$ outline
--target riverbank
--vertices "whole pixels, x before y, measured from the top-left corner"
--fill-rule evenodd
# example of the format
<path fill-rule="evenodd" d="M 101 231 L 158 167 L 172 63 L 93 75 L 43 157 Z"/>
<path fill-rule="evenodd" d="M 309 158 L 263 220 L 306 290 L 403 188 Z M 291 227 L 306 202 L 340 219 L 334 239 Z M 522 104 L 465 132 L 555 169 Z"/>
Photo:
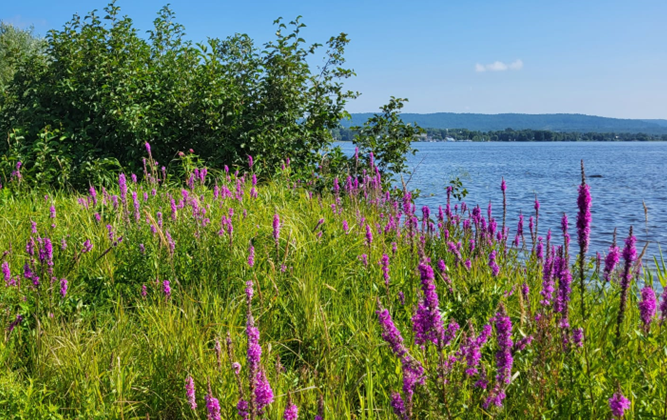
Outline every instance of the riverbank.
<path fill-rule="evenodd" d="M 298 407 L 300 418 L 396 418 L 394 412 L 417 419 L 446 412 L 452 418 L 497 416 L 507 418 L 610 418 L 609 398 L 620 393 L 629 399 L 628 417 L 664 416 L 667 393 L 665 382 L 667 330 L 658 310 L 641 319 L 638 283 L 655 284 L 667 275 L 664 270 L 639 277 L 636 262 L 631 262 L 622 319 L 616 337 L 625 263 L 621 260 L 605 282 L 604 267 L 586 255 L 583 290 L 579 287 L 576 213 L 570 215 L 570 247 L 554 237 L 550 245 L 565 247 L 554 270 L 545 270 L 559 253 L 547 252 L 546 231 L 561 229 L 536 215 L 535 236 L 543 236 L 542 246 L 533 248 L 527 221 L 534 210 L 525 209 L 523 235 L 517 233 L 514 209 L 505 211 L 501 200 L 479 210 L 443 199 L 441 208 L 417 209 L 408 198 L 396 200 L 383 192 L 376 179 L 340 180 L 335 188 L 321 192 L 295 181 L 288 166 L 271 183 L 255 185 L 252 173 L 238 175 L 198 170 L 182 181 L 162 181 L 158 175 L 136 182 L 128 175 L 111 189 L 92 188 L 87 195 L 1 190 L 0 247 L 6 286 L 0 289 L 0 319 L 6 328 L 0 347 L 0 412 L 18 418 L 112 417 L 117 418 L 202 418 L 219 403 L 222 418 L 235 418 L 240 399 L 256 411 L 262 405 L 265 418 L 278 419 L 291 402 Z M 619 230 L 618 243 L 622 250 L 628 232 Z M 228 333 L 234 353 L 226 351 Z M 503 223 L 511 230 L 503 236 Z"/>

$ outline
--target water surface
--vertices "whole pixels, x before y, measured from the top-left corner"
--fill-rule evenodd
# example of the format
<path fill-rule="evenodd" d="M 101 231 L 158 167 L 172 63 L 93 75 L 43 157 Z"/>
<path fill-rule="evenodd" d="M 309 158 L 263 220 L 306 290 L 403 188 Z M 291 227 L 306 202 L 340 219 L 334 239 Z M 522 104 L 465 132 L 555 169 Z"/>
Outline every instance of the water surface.
<path fill-rule="evenodd" d="M 611 243 L 614 229 L 618 228 L 619 244 L 627 237 L 629 226 L 634 226 L 639 253 L 649 243 L 644 259 L 647 263 L 667 246 L 667 142 L 553 142 L 549 143 L 537 142 L 439 142 L 413 144 L 419 151 L 407 160 L 413 173 L 409 181 L 409 188 L 422 190 L 417 206 L 427 205 L 435 210 L 446 202 L 445 188 L 451 179 L 459 177 L 469 194 L 464 200 L 470 205 L 480 204 L 486 215 L 486 206 L 492 201 L 494 214 L 500 225 L 502 217 L 502 194 L 500 190 L 501 176 L 507 182 L 508 226 L 515 232 L 520 210 L 526 216 L 525 230 L 528 230 L 528 217 L 534 213 L 534 201 L 536 194 L 541 204 L 539 234 L 543 237 L 548 229 L 560 233 L 560 221 L 564 212 L 568 215 L 573 244 L 576 248 L 577 186 L 581 183 L 580 160 L 584 160 L 592 197 L 592 227 L 590 253 L 600 252 L 605 254 Z M 353 143 L 339 143 L 345 152 L 353 153 Z M 644 202 L 648 210 L 648 223 L 645 219 Z"/>

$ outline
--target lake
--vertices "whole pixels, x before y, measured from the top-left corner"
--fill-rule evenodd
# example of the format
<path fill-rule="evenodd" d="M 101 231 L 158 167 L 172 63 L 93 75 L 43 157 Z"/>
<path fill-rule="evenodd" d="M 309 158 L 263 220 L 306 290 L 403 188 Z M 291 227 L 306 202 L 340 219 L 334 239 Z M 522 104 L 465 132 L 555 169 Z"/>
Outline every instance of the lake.
<path fill-rule="evenodd" d="M 578 249 L 576 242 L 577 187 L 580 183 L 580 160 L 584 160 L 592 197 L 592 225 L 590 255 L 598 251 L 605 254 L 611 243 L 614 229 L 618 229 L 619 247 L 627 236 L 629 227 L 634 226 L 637 242 L 638 254 L 649 243 L 644 261 L 650 265 L 653 257 L 659 255 L 659 248 L 667 248 L 667 142 L 551 142 L 547 143 L 537 142 L 447 142 L 425 143 L 412 143 L 418 152 L 407 160 L 412 174 L 408 187 L 421 190 L 416 206 L 427 205 L 435 210 L 446 202 L 445 188 L 451 179 L 459 177 L 469 194 L 464 200 L 469 205 L 480 204 L 485 215 L 489 200 L 493 203 L 494 214 L 500 227 L 502 216 L 502 194 L 500 190 L 501 177 L 505 178 L 507 185 L 508 225 L 511 229 L 510 238 L 516 230 L 519 211 L 525 214 L 525 231 L 528 232 L 528 216 L 534 214 L 534 202 L 536 194 L 541 204 L 539 230 L 541 237 L 550 228 L 556 238 L 560 238 L 560 221 L 564 211 L 569 217 L 573 251 Z M 341 146 L 346 153 L 354 153 L 354 144 L 341 142 Z M 643 202 L 648 210 L 648 222 L 646 222 Z"/>

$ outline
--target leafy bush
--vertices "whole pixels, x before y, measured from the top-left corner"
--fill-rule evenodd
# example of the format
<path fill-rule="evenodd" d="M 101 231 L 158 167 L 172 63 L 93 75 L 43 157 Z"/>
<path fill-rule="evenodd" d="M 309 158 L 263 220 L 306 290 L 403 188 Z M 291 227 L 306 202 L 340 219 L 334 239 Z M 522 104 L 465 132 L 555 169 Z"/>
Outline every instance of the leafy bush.
<path fill-rule="evenodd" d="M 307 45 L 300 33 L 305 26 L 299 18 L 287 24 L 278 18 L 276 39 L 259 48 L 247 35 L 236 34 L 225 39 L 210 39 L 205 43 L 195 44 L 184 39 L 184 29 L 167 6 L 159 12 L 147 39 L 141 38 L 129 17 L 120 15 L 120 8 L 111 2 L 104 10 L 104 18 L 93 12 L 83 18 L 77 15 L 60 30 L 51 30 L 46 37 L 46 55 L 32 55 L 25 58 L 26 65 L 18 67 L 0 102 L 0 131 L 9 135 L 9 141 L 0 145 L 0 154 L 5 155 L 5 178 L 17 161 L 22 161 L 27 172 L 42 173 L 40 181 L 61 185 L 85 186 L 91 176 L 105 176 L 90 173 L 91 168 L 118 164 L 135 170 L 145 142 L 151 142 L 155 159 L 166 164 L 180 151 L 192 149 L 212 167 L 221 167 L 225 164 L 243 166 L 252 154 L 270 174 L 289 156 L 295 169 L 314 167 L 317 153 L 333 141 L 331 131 L 346 114 L 344 105 L 357 94 L 344 89 L 343 81 L 355 74 L 344 66 L 344 50 L 349 41 L 346 33 L 331 37 L 325 44 Z M 315 69 L 308 62 L 320 55 L 325 63 Z"/>

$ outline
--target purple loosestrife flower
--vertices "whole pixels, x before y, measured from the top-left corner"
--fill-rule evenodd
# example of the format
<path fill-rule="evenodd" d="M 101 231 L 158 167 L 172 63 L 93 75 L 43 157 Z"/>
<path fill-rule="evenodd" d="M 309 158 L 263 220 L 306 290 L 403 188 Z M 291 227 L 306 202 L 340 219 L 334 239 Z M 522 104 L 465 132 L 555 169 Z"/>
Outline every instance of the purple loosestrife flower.
<path fill-rule="evenodd" d="M 531 240 L 534 241 L 534 221 L 533 216 L 530 216 L 529 219 L 529 224 L 528 224 Z"/>
<path fill-rule="evenodd" d="M 558 276 L 559 282 L 557 296 L 554 310 L 561 315 L 560 321 L 560 325 L 563 329 L 569 327 L 569 305 L 571 290 L 571 283 L 572 277 L 569 269 L 569 265 L 567 257 L 563 255 L 563 250 L 560 248 L 554 264 L 555 266 L 555 271 Z"/>
<path fill-rule="evenodd" d="M 368 264 L 368 258 L 367 254 L 362 254 L 357 258 L 361 261 L 364 266 L 367 266 Z"/>
<path fill-rule="evenodd" d="M 493 277 L 497 277 L 499 275 L 500 269 L 500 268 L 496 262 L 496 251 L 494 250 L 490 252 L 489 257 L 489 267 L 491 268 Z"/>
<path fill-rule="evenodd" d="M 405 296 L 403 292 L 401 291 L 399 291 L 398 294 L 399 302 L 401 305 L 405 305 Z"/>
<path fill-rule="evenodd" d="M 569 253 L 570 236 L 568 232 L 568 228 L 569 222 L 566 214 L 564 212 L 561 221 L 561 228 L 563 233 L 564 241 L 564 255 L 568 255 Z M 569 256 L 568 259 L 569 261 Z"/>
<path fill-rule="evenodd" d="M 207 411 L 207 420 L 221 420 L 219 400 L 214 398 L 210 393 L 206 395 L 205 399 Z"/>
<path fill-rule="evenodd" d="M 397 417 L 402 420 L 409 420 L 406 409 L 405 404 L 401 396 L 398 392 L 392 392 L 390 405 L 391 405 L 394 412 Z"/>
<path fill-rule="evenodd" d="M 584 332 L 583 328 L 575 328 L 572 333 L 572 337 L 574 345 L 577 347 L 583 347 L 584 333 Z"/>
<path fill-rule="evenodd" d="M 528 307 L 528 308 L 530 312 L 530 298 L 529 300 L 530 289 L 527 283 L 525 282 L 524 282 L 521 287 L 522 298 Z"/>
<path fill-rule="evenodd" d="M 644 326 L 645 331 L 648 332 L 650 328 L 650 325 L 656 313 L 657 299 L 654 290 L 649 286 L 645 286 L 641 291 L 642 300 L 638 304 L 640 312 L 640 317 L 642 322 Z"/>
<path fill-rule="evenodd" d="M 93 247 L 93 246 L 90 240 L 88 238 L 84 243 L 83 245 L 82 254 L 92 251 Z"/>
<path fill-rule="evenodd" d="M 582 179 L 582 183 L 579 187 L 579 193 L 577 202 L 579 210 L 577 217 L 576 226 L 577 226 L 578 242 L 580 247 L 581 253 L 585 255 L 588 250 L 589 245 L 591 222 L 591 198 L 589 186 L 585 184 Z M 582 177 L 583 175 L 583 160 L 582 162 Z"/>
<path fill-rule="evenodd" d="M 138 199 L 136 190 L 131 193 L 132 197 L 134 209 L 135 220 L 138 222 L 140 219 L 140 202 Z"/>
<path fill-rule="evenodd" d="M 437 265 L 441 275 L 443 278 L 443 280 L 451 286 L 451 281 L 447 275 L 447 267 L 444 261 L 442 259 L 438 261 Z"/>
<path fill-rule="evenodd" d="M 274 399 L 274 395 L 271 387 L 267 379 L 264 371 L 260 369 L 260 371 L 256 377 L 255 384 L 255 400 L 257 410 L 260 415 L 263 413 L 263 408 L 272 403 Z"/>
<path fill-rule="evenodd" d="M 506 213 L 507 206 L 506 193 L 506 183 L 503 176 L 501 180 L 501 191 L 503 195 L 503 216 L 502 229 L 504 235 L 505 233 Z"/>
<path fill-rule="evenodd" d="M 67 279 L 63 278 L 60 281 L 60 293 L 63 298 L 66 296 L 68 288 L 68 283 Z"/>
<path fill-rule="evenodd" d="M 547 307 L 551 305 L 553 297 L 554 287 L 554 275 L 555 257 L 553 249 L 550 250 L 547 246 L 547 257 L 544 264 L 543 269 L 543 276 L 542 289 L 540 293 L 542 297 L 540 304 Z"/>
<path fill-rule="evenodd" d="M 195 384 L 193 379 L 190 375 L 186 380 L 186 393 L 188 400 L 190 406 L 192 410 L 196 410 L 197 407 L 195 395 Z"/>
<path fill-rule="evenodd" d="M 8 332 L 12 332 L 15 327 L 19 324 L 21 323 L 24 318 L 21 314 L 17 314 L 17 315 L 14 321 L 11 323 L 10 324 L 7 329 Z"/>
<path fill-rule="evenodd" d="M 232 368 L 235 374 L 235 375 L 239 375 L 241 370 L 241 366 L 240 363 L 236 362 L 233 362 L 232 364 Z"/>
<path fill-rule="evenodd" d="M 667 289 L 666 287 L 663 291 L 661 299 L 660 308 L 659 306 L 660 313 L 661 323 L 664 322 L 667 318 Z"/>
<path fill-rule="evenodd" d="M 540 235 L 540 237 L 538 237 L 538 242 L 536 248 L 536 255 L 537 259 L 541 262 L 544 256 L 543 251 L 543 239 Z"/>
<path fill-rule="evenodd" d="M 142 285 L 142 287 L 141 294 L 144 299 L 147 295 L 147 289 L 146 285 Z"/>
<path fill-rule="evenodd" d="M 96 190 L 92 185 L 89 189 L 89 193 L 92 200 L 94 206 L 98 205 L 97 204 L 97 192 Z"/>
<path fill-rule="evenodd" d="M 622 418 L 626 410 L 630 408 L 631 404 L 629 400 L 619 391 L 618 391 L 608 400 L 611 411 L 613 416 L 618 418 Z"/>
<path fill-rule="evenodd" d="M 369 248 L 370 247 L 373 241 L 373 237 L 372 230 L 369 224 L 367 224 L 366 227 L 366 244 Z"/>
<path fill-rule="evenodd" d="M 124 204 L 126 203 L 127 193 L 127 184 L 126 177 L 124 173 L 119 174 L 119 181 L 120 195 L 122 203 Z"/>
<path fill-rule="evenodd" d="M 296 405 L 290 402 L 289 402 L 285 409 L 284 414 L 283 416 L 284 420 L 297 420 L 298 416 L 298 409 Z"/>
<path fill-rule="evenodd" d="M 170 283 L 168 280 L 164 280 L 163 283 L 163 292 L 166 298 L 169 299 L 171 296 L 171 290 Z"/>
<path fill-rule="evenodd" d="M 10 284 L 12 280 L 11 273 L 9 265 L 10 264 L 6 261 L 2 263 L 2 271 L 6 286 L 10 286 Z"/>
<path fill-rule="evenodd" d="M 383 254 L 383 255 L 380 261 L 379 260 L 379 264 L 381 267 L 382 271 L 384 280 L 385 280 L 385 284 L 388 289 L 390 280 L 389 265 L 389 258 L 387 254 Z"/>
<path fill-rule="evenodd" d="M 254 294 L 253 281 L 247 281 L 245 290 L 247 307 L 246 322 L 246 333 L 248 344 L 247 357 L 249 372 L 249 378 L 254 395 L 251 395 L 251 411 L 255 410 L 261 414 L 264 407 L 273 401 L 273 392 L 260 366 L 261 360 L 262 349 L 259 343 L 260 334 L 258 329 L 255 325 L 252 313 L 252 298 Z"/>
<path fill-rule="evenodd" d="M 521 339 L 515 343 L 512 351 L 515 353 L 518 352 L 525 350 L 525 348 L 531 344 L 533 340 L 534 339 L 532 335 L 531 335 Z"/>
<path fill-rule="evenodd" d="M 56 211 L 55 206 L 51 205 L 49 210 L 50 212 L 50 217 L 51 219 L 55 219 L 56 217 Z"/>
<path fill-rule="evenodd" d="M 278 214 L 275 214 L 273 218 L 273 237 L 275 241 L 277 246 L 278 246 L 280 235 L 280 218 Z"/>
<path fill-rule="evenodd" d="M 466 259 L 465 263 L 464 261 L 464 265 L 468 271 L 469 269 L 470 271 L 472 264 L 472 263 L 470 259 Z"/>
<path fill-rule="evenodd" d="M 584 270 L 585 256 L 588 250 L 591 226 L 591 201 L 590 188 L 585 182 L 584 164 L 582 159 L 581 164 L 581 170 L 582 182 L 579 188 L 578 200 L 577 201 L 579 212 L 578 212 L 576 224 L 577 228 L 578 242 L 580 250 L 579 257 L 579 274 L 581 298 L 581 308 L 582 316 L 585 320 L 586 318 L 584 292 L 585 294 L 585 275 Z"/>
<path fill-rule="evenodd" d="M 518 248 L 521 240 L 521 243 L 522 247 L 524 242 L 523 239 L 523 235 L 524 217 L 522 213 L 519 214 L 519 219 L 517 227 L 517 231 L 515 239 L 513 245 Z"/>
<path fill-rule="evenodd" d="M 377 313 L 382 332 L 382 337 L 389 345 L 395 355 L 401 360 L 403 376 L 403 391 L 407 401 L 408 406 L 406 410 L 403 400 L 399 394 L 395 392 L 396 402 L 400 405 L 403 418 L 410 418 L 413 394 L 415 389 L 418 384 L 424 384 L 424 370 L 420 362 L 416 360 L 409 354 L 407 349 L 403 344 L 403 338 L 393 322 L 388 310 L 382 307 L 379 298 L 377 302 L 378 307 Z M 395 407 L 395 411 L 399 416 L 398 412 Z"/>
<path fill-rule="evenodd" d="M 413 330 L 416 334 L 415 339 L 416 343 L 423 346 L 429 341 L 441 348 L 444 343 L 445 334 L 439 308 L 439 300 L 434 282 L 434 272 L 429 264 L 420 263 L 418 267 L 420 273 L 421 281 L 422 297 L 418 305 L 417 312 L 412 316 Z"/>
<path fill-rule="evenodd" d="M 613 238 L 613 242 L 609 249 L 608 253 L 605 259 L 605 265 L 603 273 L 603 277 L 606 282 L 610 282 L 611 275 L 620 260 L 620 250 L 616 244 L 616 231 L 615 229 Z"/>
<path fill-rule="evenodd" d="M 170 234 L 168 230 L 166 230 L 165 233 L 166 238 L 168 243 L 170 254 L 173 256 L 175 249 L 175 243 Z"/>
<path fill-rule="evenodd" d="M 248 155 L 248 159 L 249 169 L 252 169 L 253 167 L 254 161 L 252 156 L 250 155 Z"/>
<path fill-rule="evenodd" d="M 460 352 L 461 357 L 466 361 L 467 368 L 465 372 L 468 376 L 472 376 L 478 373 L 477 367 L 481 359 L 481 348 L 488 340 L 492 333 L 492 326 L 487 324 L 483 328 L 482 332 L 476 337 L 471 324 L 470 336 L 466 338 L 465 342 L 462 344 Z"/>
<path fill-rule="evenodd" d="M 66 239 L 63 238 L 61 241 L 61 250 L 63 250 L 63 251 L 67 249 L 67 243 Z"/>
<path fill-rule="evenodd" d="M 26 244 L 26 252 L 29 256 L 34 257 L 36 244 L 33 238 L 31 236 L 30 238 Z"/>
<path fill-rule="evenodd" d="M 621 292 L 619 310 L 617 322 L 616 340 L 620 339 L 620 329 L 624 318 L 624 314 L 627 302 L 627 294 L 632 278 L 632 265 L 635 261 L 637 257 L 637 253 L 635 247 L 636 239 L 633 235 L 633 229 L 631 225 L 629 235 L 625 242 L 625 246 L 622 254 L 624 261 L 624 268 L 620 284 L 621 288 Z"/>
<path fill-rule="evenodd" d="M 535 235 L 537 235 L 538 230 L 539 214 L 540 204 L 537 198 L 537 195 L 535 195 L 534 210 L 535 208 Z"/>
<path fill-rule="evenodd" d="M 512 331 L 512 324 L 510 319 L 506 314 L 505 307 L 501 304 L 499 312 L 495 316 L 495 322 L 498 350 L 496 353 L 496 365 L 497 369 L 496 378 L 496 383 L 489 396 L 483 404 L 484 408 L 488 408 L 491 403 L 500 407 L 506 395 L 504 391 L 505 387 L 510 383 L 512 374 L 513 360 L 512 352 L 513 346 L 513 342 L 511 337 Z"/>
<path fill-rule="evenodd" d="M 393 353 L 399 358 L 407 354 L 407 350 L 403 343 L 402 335 L 393 322 L 388 310 L 382 307 L 378 300 L 378 309 L 376 312 L 382 331 L 381 335 L 384 341 L 388 343 Z"/>
<path fill-rule="evenodd" d="M 250 244 L 248 253 L 249 253 L 248 259 L 248 263 L 249 267 L 253 267 L 255 262 L 255 253 L 254 248 L 252 244 Z"/>

